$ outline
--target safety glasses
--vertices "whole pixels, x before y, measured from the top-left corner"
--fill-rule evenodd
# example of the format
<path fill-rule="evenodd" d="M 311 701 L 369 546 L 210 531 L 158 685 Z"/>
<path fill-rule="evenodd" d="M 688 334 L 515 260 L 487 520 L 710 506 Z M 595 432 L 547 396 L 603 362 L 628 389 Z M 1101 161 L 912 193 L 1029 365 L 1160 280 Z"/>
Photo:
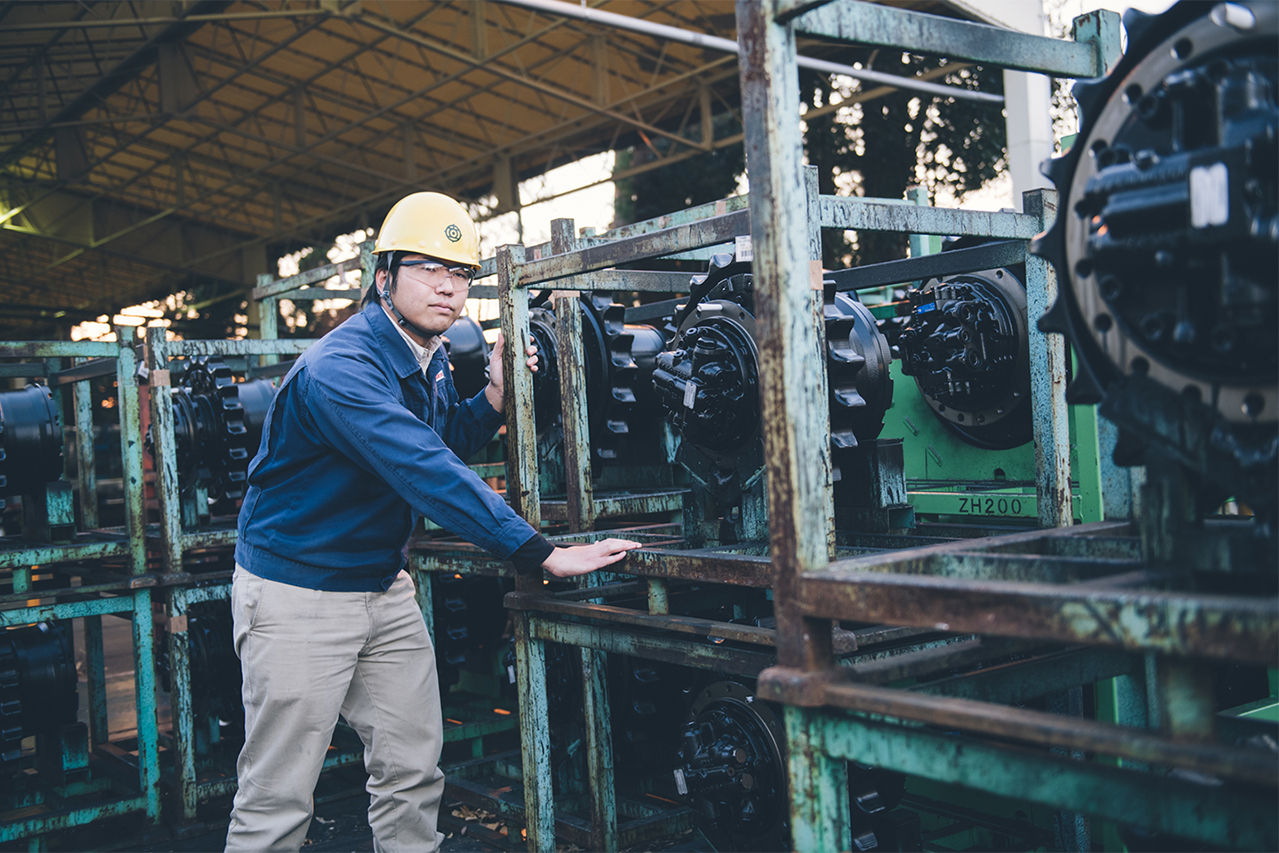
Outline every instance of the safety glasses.
<path fill-rule="evenodd" d="M 455 286 L 468 289 L 477 272 L 474 268 L 466 266 L 448 266 L 439 262 L 425 259 L 402 260 L 399 265 L 402 268 L 417 268 L 428 274 L 441 273 L 447 275 Z"/>

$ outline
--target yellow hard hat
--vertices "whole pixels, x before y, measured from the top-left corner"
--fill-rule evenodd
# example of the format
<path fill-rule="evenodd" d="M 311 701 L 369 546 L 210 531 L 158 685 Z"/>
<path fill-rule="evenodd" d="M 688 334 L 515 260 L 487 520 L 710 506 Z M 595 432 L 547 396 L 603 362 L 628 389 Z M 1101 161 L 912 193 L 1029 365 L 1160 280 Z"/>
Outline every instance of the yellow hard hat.
<path fill-rule="evenodd" d="M 402 251 L 426 255 L 439 260 L 478 267 L 480 263 L 478 236 L 474 222 L 461 204 L 449 196 L 435 192 L 417 192 L 404 197 L 390 209 L 378 233 L 373 252 Z"/>

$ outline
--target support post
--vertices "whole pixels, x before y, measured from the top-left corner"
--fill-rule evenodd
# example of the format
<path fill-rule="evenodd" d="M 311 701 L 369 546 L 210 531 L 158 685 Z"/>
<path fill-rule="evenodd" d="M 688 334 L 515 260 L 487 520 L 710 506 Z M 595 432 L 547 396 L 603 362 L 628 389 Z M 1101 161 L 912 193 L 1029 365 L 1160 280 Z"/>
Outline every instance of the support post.
<path fill-rule="evenodd" d="M 93 419 L 92 392 L 90 382 L 84 380 L 73 383 L 73 390 L 77 461 L 77 478 L 80 498 L 81 524 L 84 529 L 96 529 L 99 525 L 95 455 L 95 435 Z"/>
<path fill-rule="evenodd" d="M 830 758 L 826 753 L 819 733 L 822 725 L 819 711 L 788 705 L 784 710 L 790 783 L 791 847 L 801 853 L 851 849 L 851 817 L 849 809 L 847 762 Z"/>
<path fill-rule="evenodd" d="M 506 346 L 502 356 L 505 381 L 507 499 L 516 513 L 520 515 L 535 529 L 539 529 L 541 521 L 540 500 L 537 466 L 537 447 L 532 376 L 528 369 L 521 369 L 524 359 L 522 355 L 531 344 L 527 290 L 519 286 L 520 265 L 524 262 L 525 251 L 523 246 L 502 246 L 497 251 L 497 267 L 501 326 Z M 517 577 L 517 587 L 522 591 L 540 588 L 540 573 L 535 577 Z"/>
<path fill-rule="evenodd" d="M 87 682 L 88 720 L 91 746 L 96 747 L 109 741 L 108 710 L 105 671 L 104 645 L 101 615 L 90 615 L 83 619 L 86 676 Z"/>
<path fill-rule="evenodd" d="M 505 381 L 507 498 L 514 510 L 539 530 L 541 521 L 532 376 L 522 365 L 530 340 L 527 290 L 519 285 L 520 266 L 525 260 L 524 246 L 500 246 L 496 258 L 500 317 L 505 346 L 502 356 Z M 532 853 L 555 850 L 554 817 L 544 643 L 531 637 L 528 611 L 514 612 L 514 626 L 527 844 Z M 533 592 L 541 589 L 541 572 L 520 572 L 516 578 L 516 591 Z"/>
<path fill-rule="evenodd" d="M 580 650 L 583 685 L 588 773 L 591 791 L 591 848 L 608 853 L 618 853 L 617 817 L 613 749 L 610 720 L 610 699 L 607 684 L 607 658 L 605 653 L 583 646 Z"/>
<path fill-rule="evenodd" d="M 1026 258 L 1026 275 L 1031 404 L 1035 441 L 1037 495 L 1039 522 L 1042 527 L 1063 527 L 1072 525 L 1073 513 L 1070 474 L 1069 414 L 1065 399 L 1066 377 L 1066 358 L 1064 338 L 1059 335 L 1050 335 L 1038 330 L 1037 321 L 1057 299 L 1058 288 L 1055 269 L 1044 259 L 1028 254 Z M 1044 231 L 1051 226 L 1056 216 L 1057 192 L 1050 189 L 1038 189 L 1025 194 L 1023 206 L 1026 213 L 1039 218 Z"/>
<path fill-rule="evenodd" d="M 570 532 L 584 532 L 595 528 L 595 509 L 592 482 L 591 449 L 580 297 L 577 291 L 556 291 L 553 296 L 556 325 L 568 521 Z M 615 853 L 618 846 L 614 769 L 606 669 L 607 659 L 603 652 L 584 647 L 578 649 L 582 678 L 588 777 L 591 794 L 591 845 L 593 849 Z M 551 249 L 555 255 L 576 249 L 573 219 L 556 219 L 551 222 Z M 599 585 L 598 575 L 587 575 L 581 579 L 583 587 Z"/>
<path fill-rule="evenodd" d="M 172 385 L 165 328 L 153 327 L 147 330 L 147 357 L 150 392 L 151 427 L 156 475 L 155 485 L 160 517 L 160 534 L 165 572 L 180 573 L 182 569 L 181 497 L 176 462 L 177 458 L 174 429 L 175 420 L 171 390 Z"/>
<path fill-rule="evenodd" d="M 552 298 L 557 330 L 557 361 L 559 376 L 567 512 L 570 529 L 575 532 L 592 530 L 596 521 L 592 482 L 591 442 L 586 384 L 580 296 L 577 291 L 555 291 Z M 576 248 L 573 219 L 557 219 L 552 221 L 551 245 L 553 254 L 569 252 Z"/>
<path fill-rule="evenodd" d="M 135 373 L 137 365 L 134 349 L 134 329 L 120 325 L 116 330 L 119 349 L 117 360 L 117 384 L 119 399 L 125 514 L 129 537 L 131 574 L 138 576 L 146 573 L 146 557 L 144 487 L 139 395 Z M 155 686 L 152 598 L 149 588 L 135 590 L 132 624 L 135 671 L 135 688 L 139 781 L 148 823 L 158 823 L 160 816 L 159 770 Z"/>
<path fill-rule="evenodd" d="M 752 187 L 750 206 L 760 357 L 759 373 L 767 482 L 771 557 L 776 570 L 775 593 L 779 665 L 819 670 L 832 664 L 830 622 L 803 619 L 794 603 L 802 573 L 826 566 L 832 533 L 828 404 L 812 366 L 823 362 L 817 327 L 821 313 L 821 266 L 811 258 L 805 199 L 806 194 L 799 123 L 798 83 L 794 32 L 774 20 L 771 4 L 739 0 L 736 11 L 739 42 L 742 48 L 741 83 L 746 149 Z"/>
<path fill-rule="evenodd" d="M 186 587 L 175 586 L 170 588 L 168 599 L 168 648 L 170 660 L 170 699 L 175 742 L 178 778 L 184 820 L 195 820 L 199 801 L 195 762 L 195 723 L 191 687 L 190 649 Z"/>
<path fill-rule="evenodd" d="M 516 664 L 519 701 L 527 846 L 530 853 L 550 853 L 555 850 L 554 813 L 549 737 L 549 717 L 546 690 L 545 648 L 543 642 L 532 638 L 529 623 L 531 617 L 528 611 L 520 610 L 514 613 Z"/>
<path fill-rule="evenodd" d="M 263 340 L 273 340 L 278 339 L 279 307 L 279 297 L 268 297 L 258 302 L 258 337 Z M 264 355 L 259 357 L 259 363 L 263 366 L 278 364 L 279 355 Z M 271 284 L 274 280 L 270 274 L 258 274 L 258 286 L 262 287 Z"/>

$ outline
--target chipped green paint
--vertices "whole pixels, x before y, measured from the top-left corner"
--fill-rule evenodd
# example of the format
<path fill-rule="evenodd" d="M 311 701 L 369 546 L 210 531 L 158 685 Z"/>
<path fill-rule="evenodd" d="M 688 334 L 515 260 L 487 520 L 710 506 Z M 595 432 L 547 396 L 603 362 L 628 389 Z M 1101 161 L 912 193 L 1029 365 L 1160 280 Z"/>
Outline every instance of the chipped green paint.
<path fill-rule="evenodd" d="M 851 849 L 847 763 L 832 759 L 823 743 L 823 731 L 817 714 L 809 709 L 787 706 L 783 712 L 787 739 L 792 848 L 801 853 L 822 853 L 826 851 Z"/>
<path fill-rule="evenodd" d="M 810 10 L 812 0 L 784 0 L 778 3 L 777 15 L 782 21 L 792 18 L 795 29 L 809 34 L 868 45 L 896 47 L 909 46 L 912 51 L 1013 69 L 1073 78 L 1097 76 L 1104 73 L 1105 65 L 1097 47 L 1089 42 L 1079 43 L 1011 30 L 1006 28 L 862 2 L 829 3 Z M 1118 14 L 1104 13 L 1118 26 Z"/>
<path fill-rule="evenodd" d="M 549 718 L 546 691 L 545 647 L 542 641 L 532 638 L 529 629 L 529 615 L 517 612 L 514 616 L 517 682 L 519 699 L 527 842 L 530 853 L 550 853 L 555 850 L 555 827 L 549 735 Z"/>
<path fill-rule="evenodd" d="M 1084 762 L 1057 755 L 1005 748 L 992 743 L 958 739 L 914 725 L 872 719 L 833 711 L 812 712 L 819 720 L 825 747 L 833 757 L 865 763 L 921 777 L 1058 808 L 1076 810 L 1124 823 L 1152 828 L 1215 845 L 1244 849 L 1269 849 L 1278 833 L 1273 789 L 1205 785 L 1173 776 L 1130 771 L 1104 764 Z"/>

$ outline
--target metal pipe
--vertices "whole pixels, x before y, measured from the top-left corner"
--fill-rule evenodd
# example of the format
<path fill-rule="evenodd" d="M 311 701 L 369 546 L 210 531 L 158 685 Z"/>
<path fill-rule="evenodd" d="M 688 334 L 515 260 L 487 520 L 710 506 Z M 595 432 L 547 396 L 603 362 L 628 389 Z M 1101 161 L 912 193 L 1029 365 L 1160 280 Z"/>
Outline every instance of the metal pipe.
<path fill-rule="evenodd" d="M 574 18 L 708 49 L 739 53 L 737 41 L 614 13 L 555 0 L 496 0 L 500 2 L 531 9 L 549 14 Z M 1003 103 L 1003 96 L 938 84 L 809 57 L 799 56 L 796 63 L 801 67 L 828 73 L 840 74 L 868 81 L 940 96 L 989 103 Z"/>

